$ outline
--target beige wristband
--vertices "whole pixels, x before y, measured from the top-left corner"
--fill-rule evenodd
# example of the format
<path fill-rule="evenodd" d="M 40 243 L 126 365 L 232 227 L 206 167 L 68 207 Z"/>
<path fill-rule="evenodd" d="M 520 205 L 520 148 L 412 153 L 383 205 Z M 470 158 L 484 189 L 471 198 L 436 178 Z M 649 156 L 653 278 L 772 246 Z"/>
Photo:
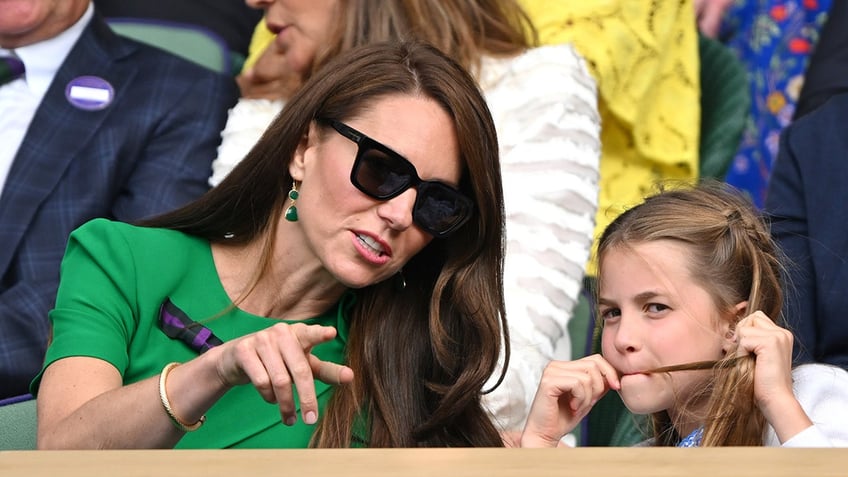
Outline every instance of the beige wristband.
<path fill-rule="evenodd" d="M 166 365 L 160 373 L 159 382 L 159 394 L 162 405 L 166 413 L 175 427 L 184 432 L 189 432 L 194 431 L 200 428 L 206 419 L 205 415 L 201 416 L 199 420 L 192 424 L 187 424 L 176 416 L 170 404 L 166 390 L 166 382 L 168 374 L 176 367 L 181 364 L 177 362 L 173 362 Z"/>

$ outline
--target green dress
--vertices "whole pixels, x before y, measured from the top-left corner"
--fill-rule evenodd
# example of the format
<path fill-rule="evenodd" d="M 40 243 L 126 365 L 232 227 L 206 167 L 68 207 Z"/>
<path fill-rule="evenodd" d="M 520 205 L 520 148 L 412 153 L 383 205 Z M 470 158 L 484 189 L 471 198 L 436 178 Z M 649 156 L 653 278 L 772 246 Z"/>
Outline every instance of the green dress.
<path fill-rule="evenodd" d="M 159 326 L 160 307 L 167 298 L 189 317 L 207 327 L 224 342 L 266 328 L 281 321 L 250 314 L 234 307 L 219 280 L 208 241 L 171 230 L 139 227 L 102 219 L 95 219 L 80 227 L 71 235 L 62 265 L 61 280 L 56 305 L 49 315 L 53 328 L 53 339 L 47 351 L 44 368 L 59 359 L 72 356 L 87 356 L 102 359 L 114 365 L 122 373 L 124 384 L 130 384 L 158 374 L 171 361 L 186 362 L 198 356 L 198 352 L 178 339 L 169 338 Z M 315 428 L 299 420 L 293 427 L 282 425 L 278 405 L 266 403 L 251 385 L 243 385 L 232 388 L 206 413 L 207 421 L 199 430 L 186 434 L 176 448 L 305 448 Z M 344 363 L 347 332 L 347 310 L 354 299 L 352 294 L 346 294 L 339 303 L 324 314 L 301 322 L 337 327 L 337 339 L 314 347 L 313 353 L 322 360 Z M 320 410 L 324 410 L 333 387 L 315 380 Z M 30 387 L 35 395 L 41 378 L 39 374 Z"/>

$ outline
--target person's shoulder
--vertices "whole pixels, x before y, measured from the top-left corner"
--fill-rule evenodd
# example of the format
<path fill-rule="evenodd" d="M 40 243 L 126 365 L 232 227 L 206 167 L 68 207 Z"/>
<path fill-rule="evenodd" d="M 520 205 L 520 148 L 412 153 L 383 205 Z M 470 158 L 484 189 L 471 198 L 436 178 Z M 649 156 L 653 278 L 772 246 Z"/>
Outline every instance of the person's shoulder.
<path fill-rule="evenodd" d="M 103 218 L 98 218 L 89 221 L 75 230 L 71 235 L 68 242 L 65 262 L 75 265 L 81 263 L 97 262 L 116 269 L 135 270 L 138 274 L 154 276 L 168 270 L 172 271 L 177 270 L 189 271 L 210 259 L 210 242 L 206 239 L 175 230 L 164 228 L 142 226 Z"/>
<path fill-rule="evenodd" d="M 146 73 L 167 73 L 171 78 L 175 75 L 184 75 L 192 78 L 201 79 L 205 78 L 223 80 L 228 78 L 228 76 L 170 52 L 142 42 L 116 34 L 117 40 L 129 47 L 129 53 L 124 60 L 145 65 Z"/>
<path fill-rule="evenodd" d="M 73 234 L 77 236 L 82 235 L 106 235 L 122 233 L 122 229 L 135 228 L 135 226 L 122 222 L 106 218 L 95 218 L 86 222 L 74 230 Z"/>
<path fill-rule="evenodd" d="M 93 240 L 104 241 L 110 241 L 119 240 L 125 242 L 130 246 L 139 245 L 148 247 L 158 243 L 164 243 L 183 240 L 188 236 L 180 232 L 163 228 L 148 227 L 135 225 L 128 223 L 105 218 L 95 218 L 78 227 L 72 234 L 74 241 L 89 241 Z"/>
<path fill-rule="evenodd" d="M 532 72 L 537 71 L 548 74 L 553 73 L 560 74 L 565 73 L 570 75 L 576 73 L 589 76 L 584 60 L 571 43 L 542 45 L 529 48 L 514 56 L 500 57 L 485 57 L 483 65 L 484 73 L 487 68 L 494 69 L 501 68 L 519 72 Z"/>
<path fill-rule="evenodd" d="M 820 376 L 831 377 L 838 379 L 848 379 L 848 371 L 838 366 L 822 363 L 807 363 L 796 366 L 793 370 L 793 378 L 797 379 Z"/>
<path fill-rule="evenodd" d="M 230 75 L 213 70 L 172 52 L 120 34 L 102 17 L 95 16 L 90 26 L 89 37 L 107 54 L 119 63 L 138 65 L 144 69 L 146 78 L 167 74 L 167 78 L 184 76 L 200 80 L 209 79 L 224 80 L 231 79 Z M 83 43 L 78 46 L 91 45 L 91 43 Z"/>
<path fill-rule="evenodd" d="M 848 118 L 848 92 L 835 95 L 815 110 L 805 115 L 792 123 L 788 127 L 789 130 L 802 130 L 821 131 L 821 125 L 829 125 L 833 127 L 840 127 Z"/>
<path fill-rule="evenodd" d="M 822 442 L 828 442 L 832 445 L 843 446 L 848 445 L 848 433 L 845 428 L 848 423 L 848 371 L 836 366 L 816 363 L 797 366 L 792 373 L 794 394 L 797 400 L 815 426 L 816 432 L 822 438 L 811 444 L 807 441 L 809 435 L 799 442 L 793 442 L 791 446 L 808 445 L 821 446 Z"/>
<path fill-rule="evenodd" d="M 524 61 L 531 61 L 551 63 L 565 65 L 570 65 L 581 66 L 584 59 L 571 42 L 567 42 L 556 44 L 547 44 L 539 45 L 528 49 L 519 57 L 527 59 Z"/>
<path fill-rule="evenodd" d="M 544 45 L 530 48 L 517 55 L 509 57 L 484 56 L 480 77 L 480 84 L 487 94 L 494 90 L 503 89 L 513 95 L 517 93 L 534 97 L 551 97 L 552 101 L 560 101 L 552 95 L 564 95 L 568 97 L 587 96 L 594 102 L 596 93 L 596 84 L 584 60 L 570 43 L 552 45 Z"/>
<path fill-rule="evenodd" d="M 796 393 L 804 390 L 811 389 L 816 390 L 821 389 L 825 390 L 830 389 L 841 389 L 843 393 L 848 394 L 848 371 L 840 367 L 832 365 L 819 363 L 810 363 L 800 365 L 794 368 L 792 372 L 793 381 Z"/>

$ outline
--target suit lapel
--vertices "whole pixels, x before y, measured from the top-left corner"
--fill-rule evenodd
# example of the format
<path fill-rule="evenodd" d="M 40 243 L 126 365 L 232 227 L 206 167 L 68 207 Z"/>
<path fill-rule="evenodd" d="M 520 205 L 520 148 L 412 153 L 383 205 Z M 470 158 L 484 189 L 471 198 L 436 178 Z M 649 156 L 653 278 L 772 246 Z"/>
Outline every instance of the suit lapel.
<path fill-rule="evenodd" d="M 103 122 L 120 100 L 121 94 L 127 94 L 127 85 L 136 73 L 136 68 L 121 59 L 136 49 L 134 45 L 119 40 L 96 14 L 58 71 L 35 115 L 12 165 L 0 202 L 0 277 L 5 273 L 14 254 L 37 212 L 59 183 L 61 178 L 72 161 L 102 161 L 100 157 L 87 157 L 80 152 L 95 135 Z M 100 111 L 89 111 L 77 108 L 66 99 L 65 90 L 69 82 L 81 76 L 94 76 L 107 80 L 114 87 L 115 95 L 110 105 Z M 79 183 L 74 185 L 81 188 L 91 187 L 90 184 Z"/>

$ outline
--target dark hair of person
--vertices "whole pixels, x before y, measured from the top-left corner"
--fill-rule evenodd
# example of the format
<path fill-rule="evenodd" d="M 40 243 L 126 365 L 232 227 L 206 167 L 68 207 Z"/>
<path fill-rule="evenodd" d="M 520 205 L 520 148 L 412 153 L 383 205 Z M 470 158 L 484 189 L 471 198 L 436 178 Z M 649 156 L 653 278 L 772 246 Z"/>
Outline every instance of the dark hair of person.
<path fill-rule="evenodd" d="M 706 181 L 696 186 L 676 187 L 662 191 L 620 215 L 603 233 L 598 246 L 599 276 L 603 276 L 604 254 L 611 249 L 660 240 L 670 240 L 684 245 L 687 250 L 688 270 L 695 282 L 707 290 L 722 318 L 729 321 L 731 330 L 748 314 L 760 310 L 781 326 L 785 326 L 782 311 L 784 288 L 783 280 L 785 259 L 770 234 L 768 225 L 747 197 L 729 185 L 715 181 Z M 753 387 L 754 355 L 736 359 L 735 352 L 729 352 L 712 366 L 712 380 L 692 400 L 708 401 L 706 415 L 694 418 L 704 422 L 703 446 L 762 446 L 766 422 L 755 401 Z M 654 435 L 657 445 L 674 445 L 681 440 L 667 411 L 652 415 Z M 740 315 L 735 310 L 735 304 L 748 301 L 747 310 Z M 702 364 L 675 366 L 678 370 L 699 369 Z"/>
<path fill-rule="evenodd" d="M 484 384 L 496 368 L 502 344 L 509 355 L 503 296 L 504 210 L 496 132 L 487 104 L 471 76 L 457 63 L 429 45 L 415 42 L 378 43 L 342 53 L 310 79 L 293 97 L 249 153 L 223 182 L 193 203 L 142 224 L 173 229 L 220 243 L 230 233 L 229 243 L 265 241 L 263 265 L 256 273 L 254 286 L 266 269 L 286 198 L 293 182 L 288 169 L 299 142 L 314 122 L 328 134 L 328 127 L 316 118 L 349 121 L 385 97 L 399 95 L 429 98 L 439 104 L 453 120 L 463 171 L 459 187 L 475 204 L 475 215 L 455 234 L 433 241 L 405 265 L 403 272 L 408 285 L 400 291 L 392 279 L 357 290 L 350 316 L 347 359 L 356 376 L 354 384 L 337 388 L 316 430 L 312 445 L 322 447 L 349 447 L 356 422 L 364 423 L 369 447 L 464 446 L 500 446 L 501 440 L 480 400 Z"/>

